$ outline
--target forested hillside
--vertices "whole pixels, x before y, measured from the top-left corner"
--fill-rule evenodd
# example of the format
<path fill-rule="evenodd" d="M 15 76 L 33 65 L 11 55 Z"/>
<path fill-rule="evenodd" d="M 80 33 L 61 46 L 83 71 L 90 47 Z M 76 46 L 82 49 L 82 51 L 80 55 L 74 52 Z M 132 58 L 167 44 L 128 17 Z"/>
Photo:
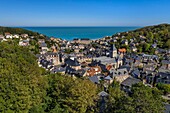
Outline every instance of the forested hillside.
<path fill-rule="evenodd" d="M 116 45 L 118 48 L 122 48 L 124 47 L 128 50 L 130 51 L 131 44 L 132 45 L 138 48 L 137 49 L 139 53 L 142 52 L 155 54 L 154 53 L 156 49 L 156 48 L 169 49 L 170 49 L 170 24 L 159 24 L 161 25 L 150 26 L 141 28 L 133 31 L 125 32 L 118 34 L 112 36 L 112 38 L 117 37 L 119 37 L 118 42 Z M 123 40 L 127 40 L 129 42 L 128 45 L 123 44 L 122 42 Z M 153 45 L 154 43 L 156 46 L 155 48 Z"/>
<path fill-rule="evenodd" d="M 34 32 L 20 28 L 17 28 L 5 27 L 0 26 L 0 34 L 4 35 L 4 33 L 8 32 L 12 34 L 28 34 L 30 36 L 35 36 L 39 34 L 40 33 Z"/>
<path fill-rule="evenodd" d="M 50 112 L 55 113 L 72 112 L 72 113 L 76 112 L 80 112 L 93 111 L 93 107 L 95 106 L 95 101 L 97 94 L 97 88 L 94 84 L 87 80 L 83 80 L 79 79 L 74 80 L 73 78 L 66 76 L 62 76 L 59 74 L 52 75 L 44 73 L 45 71 L 38 67 L 36 60 L 33 54 L 29 53 L 27 49 L 16 45 L 11 43 L 10 44 L 2 42 L 0 45 L 0 112 L 5 112 L 9 113 L 18 112 L 25 113 L 29 112 L 34 113 Z"/>

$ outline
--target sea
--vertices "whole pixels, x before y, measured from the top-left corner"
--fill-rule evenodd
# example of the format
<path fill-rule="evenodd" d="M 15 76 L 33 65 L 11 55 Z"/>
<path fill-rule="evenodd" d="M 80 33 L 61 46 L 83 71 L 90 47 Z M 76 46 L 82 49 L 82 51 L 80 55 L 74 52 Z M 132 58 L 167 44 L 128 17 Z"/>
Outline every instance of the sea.
<path fill-rule="evenodd" d="M 33 31 L 38 32 L 47 36 L 52 37 L 59 38 L 67 40 L 72 40 L 76 38 L 80 38 L 81 40 L 81 38 L 96 39 L 102 38 L 106 36 L 111 36 L 117 33 L 130 31 L 133 30 L 140 28 L 141 27 L 22 27 L 24 28 L 28 30 L 29 30 Z"/>

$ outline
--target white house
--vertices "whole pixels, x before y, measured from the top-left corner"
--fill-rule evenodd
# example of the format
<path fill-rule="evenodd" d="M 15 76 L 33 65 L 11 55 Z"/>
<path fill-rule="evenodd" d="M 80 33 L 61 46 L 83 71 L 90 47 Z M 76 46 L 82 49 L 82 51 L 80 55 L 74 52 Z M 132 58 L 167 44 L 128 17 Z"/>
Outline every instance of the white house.
<path fill-rule="evenodd" d="M 14 37 L 10 34 L 9 34 L 7 35 L 6 36 L 7 39 L 12 39 Z"/>
<path fill-rule="evenodd" d="M 28 46 L 29 44 L 29 40 L 20 40 L 19 43 L 20 46 Z"/>
<path fill-rule="evenodd" d="M 0 35 L 0 39 L 4 39 L 4 36 L 2 35 Z"/>
<path fill-rule="evenodd" d="M 19 35 L 18 34 L 14 34 L 13 37 L 14 38 L 19 38 Z"/>
<path fill-rule="evenodd" d="M 28 37 L 28 34 L 21 34 L 21 37 L 26 38 Z"/>

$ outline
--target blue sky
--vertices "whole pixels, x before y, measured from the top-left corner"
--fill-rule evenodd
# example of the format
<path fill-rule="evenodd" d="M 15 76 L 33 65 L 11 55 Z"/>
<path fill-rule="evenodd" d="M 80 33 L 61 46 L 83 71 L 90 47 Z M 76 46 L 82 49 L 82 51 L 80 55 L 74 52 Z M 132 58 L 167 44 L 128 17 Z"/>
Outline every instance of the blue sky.
<path fill-rule="evenodd" d="M 170 0 L 0 0 L 0 26 L 143 26 L 164 23 L 170 23 Z"/>

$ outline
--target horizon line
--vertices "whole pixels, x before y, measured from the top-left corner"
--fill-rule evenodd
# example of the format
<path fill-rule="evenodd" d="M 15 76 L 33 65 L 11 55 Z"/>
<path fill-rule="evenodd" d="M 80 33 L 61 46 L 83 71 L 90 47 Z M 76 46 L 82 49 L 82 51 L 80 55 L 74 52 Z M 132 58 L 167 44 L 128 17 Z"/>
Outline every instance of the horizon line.
<path fill-rule="evenodd" d="M 143 26 L 6 26 L 7 27 L 23 27 L 21 28 L 28 27 L 145 27 Z M 5 27 L 5 26 L 4 26 L 4 27 Z"/>

